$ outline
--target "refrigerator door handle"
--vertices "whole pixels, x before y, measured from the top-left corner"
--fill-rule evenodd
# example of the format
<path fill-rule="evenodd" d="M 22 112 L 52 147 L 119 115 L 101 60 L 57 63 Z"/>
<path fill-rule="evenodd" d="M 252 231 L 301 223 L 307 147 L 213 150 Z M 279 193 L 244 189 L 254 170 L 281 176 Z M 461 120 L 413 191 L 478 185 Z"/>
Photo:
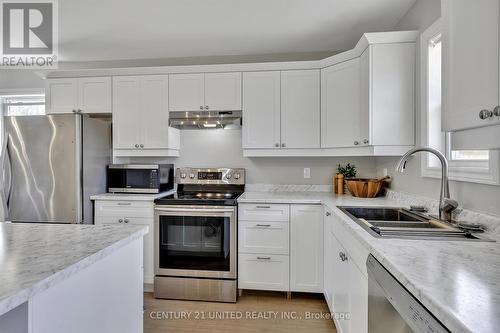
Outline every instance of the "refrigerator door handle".
<path fill-rule="evenodd" d="M 5 197 L 7 207 L 9 206 L 10 198 L 11 200 L 12 186 L 12 168 L 10 154 L 8 147 L 5 151 L 5 165 L 6 179 L 7 183 L 5 187 L 6 190 Z"/>
<path fill-rule="evenodd" d="M 12 170 L 8 148 L 8 136 L 4 135 L 1 149 L 0 153 L 2 170 L 1 171 L 1 183 L 3 186 L 0 201 L 2 213 L 0 218 L 4 221 L 9 220 L 9 204 L 11 192 L 12 184 Z"/>

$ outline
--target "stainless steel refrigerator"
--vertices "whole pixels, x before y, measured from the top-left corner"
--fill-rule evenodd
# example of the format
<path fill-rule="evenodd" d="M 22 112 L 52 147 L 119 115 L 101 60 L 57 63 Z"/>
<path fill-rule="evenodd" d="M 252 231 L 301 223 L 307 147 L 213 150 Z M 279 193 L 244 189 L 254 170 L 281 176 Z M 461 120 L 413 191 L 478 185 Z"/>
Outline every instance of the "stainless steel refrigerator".
<path fill-rule="evenodd" d="M 51 115 L 49 116 L 9 116 L 3 117 L 4 128 L 1 157 L 3 175 L 1 179 L 2 191 L 0 207 L 0 217 L 1 221 L 24 222 L 71 223 L 92 223 L 93 217 L 92 204 L 89 197 L 94 194 L 106 192 L 106 166 L 111 160 L 111 121 L 79 115 Z"/>

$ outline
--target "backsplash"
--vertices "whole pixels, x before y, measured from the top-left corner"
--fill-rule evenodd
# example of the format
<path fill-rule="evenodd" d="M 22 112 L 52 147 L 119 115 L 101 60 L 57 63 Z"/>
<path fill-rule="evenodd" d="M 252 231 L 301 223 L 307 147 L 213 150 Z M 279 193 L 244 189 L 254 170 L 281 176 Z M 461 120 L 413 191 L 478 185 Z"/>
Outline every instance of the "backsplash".
<path fill-rule="evenodd" d="M 251 192 L 332 192 L 332 185 L 294 185 L 272 184 L 245 184 L 245 190 Z"/>

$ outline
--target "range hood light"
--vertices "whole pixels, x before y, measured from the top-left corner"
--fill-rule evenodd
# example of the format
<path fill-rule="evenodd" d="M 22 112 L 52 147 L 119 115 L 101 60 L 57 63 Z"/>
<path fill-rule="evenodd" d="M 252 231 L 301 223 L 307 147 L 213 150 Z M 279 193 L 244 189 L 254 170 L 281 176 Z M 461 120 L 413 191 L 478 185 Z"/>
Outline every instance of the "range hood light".
<path fill-rule="evenodd" d="M 234 111 L 197 111 L 187 112 L 183 111 L 177 112 L 169 112 L 169 125 L 176 128 L 183 129 L 213 129 L 217 128 L 226 129 L 234 129 L 241 128 L 242 118 L 242 112 L 238 110 Z"/>

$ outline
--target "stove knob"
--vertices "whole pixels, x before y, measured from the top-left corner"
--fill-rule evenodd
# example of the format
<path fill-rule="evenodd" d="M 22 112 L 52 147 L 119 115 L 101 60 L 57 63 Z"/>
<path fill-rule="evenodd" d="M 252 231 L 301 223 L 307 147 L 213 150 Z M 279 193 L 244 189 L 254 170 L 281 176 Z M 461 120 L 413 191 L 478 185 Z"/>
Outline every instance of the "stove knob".
<path fill-rule="evenodd" d="M 235 179 L 239 179 L 240 178 L 240 174 L 238 173 L 237 172 L 234 176 Z"/>
<path fill-rule="evenodd" d="M 196 178 L 195 177 L 195 174 L 193 173 L 192 173 L 188 176 L 192 179 Z"/>
<path fill-rule="evenodd" d="M 180 176 L 180 178 L 184 179 L 185 177 L 186 179 L 186 173 L 181 173 Z"/>
<path fill-rule="evenodd" d="M 232 174 L 227 174 L 226 176 L 226 180 L 227 178 L 228 180 L 232 178 Z"/>

